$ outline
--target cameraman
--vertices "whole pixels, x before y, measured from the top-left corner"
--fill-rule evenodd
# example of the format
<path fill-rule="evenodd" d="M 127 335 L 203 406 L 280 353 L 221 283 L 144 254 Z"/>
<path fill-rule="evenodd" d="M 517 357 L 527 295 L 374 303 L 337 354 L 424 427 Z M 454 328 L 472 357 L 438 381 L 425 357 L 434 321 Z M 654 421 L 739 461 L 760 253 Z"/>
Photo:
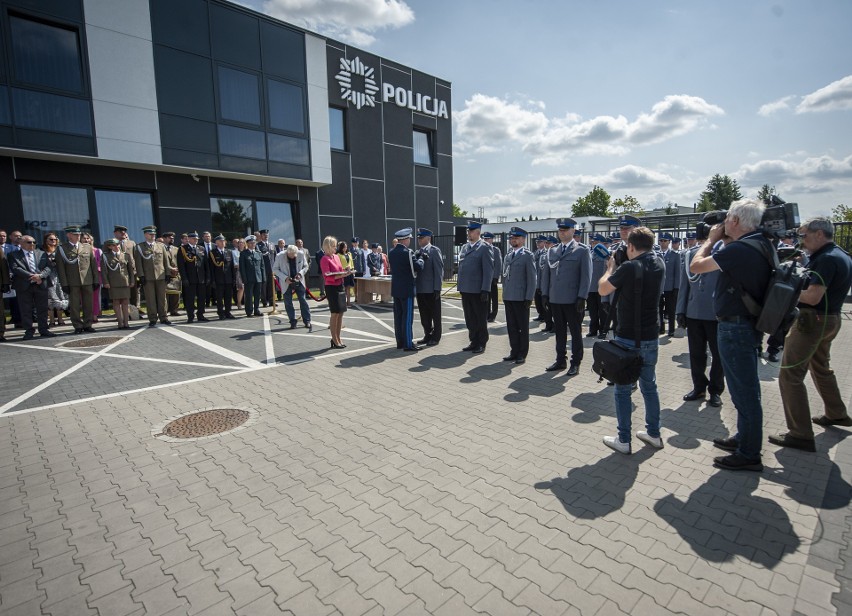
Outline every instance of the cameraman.
<path fill-rule="evenodd" d="M 766 207 L 758 201 L 747 199 L 734 202 L 723 222 L 712 227 L 707 240 L 691 260 L 690 271 L 695 275 L 721 270 L 714 294 L 714 308 L 718 324 L 717 332 L 719 352 L 729 392 L 738 414 L 736 436 L 724 439 L 714 439 L 714 445 L 732 454 L 713 459 L 715 466 L 724 469 L 762 471 L 761 453 L 763 414 L 758 366 L 758 351 L 762 334 L 755 328 L 756 320 L 743 302 L 741 291 L 749 294 L 761 306 L 771 274 L 769 262 L 760 251 L 739 241 L 749 239 L 765 242 L 770 250 L 775 248 L 758 230 Z M 720 238 L 726 245 L 714 254 L 710 254 L 713 247 Z"/>
<path fill-rule="evenodd" d="M 852 422 L 839 391 L 836 378 L 829 364 L 831 345 L 841 326 L 840 313 L 846 296 L 852 285 L 852 259 L 833 242 L 834 225 L 829 219 L 817 217 L 806 222 L 798 229 L 802 245 L 809 255 L 808 269 L 812 272 L 809 287 L 801 293 L 798 304 L 799 315 L 784 341 L 784 345 L 779 384 L 788 432 L 768 437 L 770 442 L 777 445 L 815 452 L 814 434 L 811 423 L 807 390 L 803 380 L 808 370 L 825 407 L 825 414 L 812 419 L 813 423 L 823 426 L 841 425 L 852 426 Z"/>

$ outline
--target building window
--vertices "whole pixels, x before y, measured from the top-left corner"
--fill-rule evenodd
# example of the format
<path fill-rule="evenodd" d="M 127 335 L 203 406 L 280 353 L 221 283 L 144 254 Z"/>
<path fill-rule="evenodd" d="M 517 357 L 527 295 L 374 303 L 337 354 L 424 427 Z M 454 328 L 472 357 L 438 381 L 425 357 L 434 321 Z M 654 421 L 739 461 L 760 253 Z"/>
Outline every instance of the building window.
<path fill-rule="evenodd" d="M 309 152 L 307 140 L 271 133 L 268 134 L 269 156 L 269 160 L 299 165 L 309 165 Z"/>
<path fill-rule="evenodd" d="M 100 244 L 107 239 L 113 237 L 114 225 L 120 224 L 128 227 L 128 236 L 137 241 L 141 241 L 144 237 L 141 230 L 144 226 L 154 224 L 151 194 L 146 193 L 118 191 L 94 190 L 98 227 L 95 237 L 96 243 Z"/>
<path fill-rule="evenodd" d="M 214 234 L 221 233 L 229 240 L 235 237 L 244 237 L 258 229 L 268 229 L 270 242 L 276 243 L 278 239 L 285 239 L 289 245 L 295 242 L 295 230 L 293 212 L 293 204 L 289 202 L 256 201 L 248 198 L 212 197 L 211 206 L 213 229 Z"/>
<path fill-rule="evenodd" d="M 345 151 L 347 150 L 346 144 L 345 131 L 345 112 L 342 108 L 330 107 L 329 110 L 330 137 L 330 148 Z"/>
<path fill-rule="evenodd" d="M 304 121 L 304 114 L 303 91 L 301 87 L 275 80 L 267 79 L 268 97 L 269 123 L 270 129 L 285 131 L 304 135 L 305 130 Z"/>
<path fill-rule="evenodd" d="M 432 150 L 432 132 L 415 129 L 413 132 L 413 155 L 415 164 L 434 166 Z"/>
<path fill-rule="evenodd" d="M 231 156 L 265 160 L 266 156 L 265 140 L 263 132 L 223 125 L 219 125 L 218 129 L 219 135 L 219 149 L 220 153 Z"/>
<path fill-rule="evenodd" d="M 62 231 L 68 225 L 81 225 L 85 230 L 92 231 L 87 189 L 76 187 L 63 187 L 21 184 L 20 189 L 21 193 L 26 232 L 33 236 L 40 246 L 47 232 L 56 232 L 62 241 L 66 237 Z"/>
<path fill-rule="evenodd" d="M 92 135 L 91 113 L 89 102 L 83 99 L 14 88 L 12 90 L 13 105 L 15 112 L 15 124 L 20 127 L 38 130 L 89 136 Z"/>
<path fill-rule="evenodd" d="M 50 25 L 16 16 L 10 16 L 10 28 L 12 44 L 13 65 L 15 78 L 18 82 L 46 88 L 71 92 L 80 94 L 84 93 L 84 84 L 78 35 L 75 30 Z"/>
<path fill-rule="evenodd" d="M 219 65 L 218 71 L 220 113 L 223 120 L 259 126 L 261 122 L 260 103 L 258 89 L 258 79 L 256 75 L 224 67 Z"/>

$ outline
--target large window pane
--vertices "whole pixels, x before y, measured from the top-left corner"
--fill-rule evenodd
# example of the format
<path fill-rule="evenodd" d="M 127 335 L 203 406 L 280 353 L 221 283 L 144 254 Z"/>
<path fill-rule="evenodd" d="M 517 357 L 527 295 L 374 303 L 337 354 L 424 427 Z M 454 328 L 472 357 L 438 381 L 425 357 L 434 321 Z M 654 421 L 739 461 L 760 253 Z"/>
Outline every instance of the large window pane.
<path fill-rule="evenodd" d="M 244 237 L 253 231 L 252 201 L 245 199 L 223 198 L 211 198 L 212 232 L 214 236 L 220 233 L 226 237 L 229 245 L 231 240 L 235 237 Z"/>
<path fill-rule="evenodd" d="M 0 86 L 0 124 L 5 125 L 11 125 L 11 116 L 8 97 L 8 88 L 5 86 Z"/>
<path fill-rule="evenodd" d="M 305 165 L 309 164 L 308 142 L 303 139 L 268 133 L 269 147 L 269 159 L 274 161 L 285 162 L 294 164 Z"/>
<path fill-rule="evenodd" d="M 77 32 L 14 16 L 9 19 L 12 42 L 13 64 L 16 78 L 20 81 L 41 86 L 82 93 L 83 89 L 83 81 Z"/>
<path fill-rule="evenodd" d="M 295 232 L 293 223 L 292 206 L 290 203 L 256 201 L 256 206 L 258 229 L 269 229 L 269 239 L 272 243 L 276 243 L 278 239 L 284 239 L 289 244 L 295 243 Z"/>
<path fill-rule="evenodd" d="M 112 238 L 115 225 L 122 225 L 127 227 L 129 237 L 137 242 L 145 240 L 141 228 L 154 223 L 151 194 L 145 193 L 95 190 L 95 198 L 97 211 L 98 227 L 95 240 L 99 246 L 107 239 Z"/>
<path fill-rule="evenodd" d="M 256 125 L 260 125 L 260 107 L 258 91 L 258 80 L 255 75 L 220 66 L 218 70 L 219 80 L 219 99 L 222 119 Z"/>
<path fill-rule="evenodd" d="M 89 216 L 87 190 L 83 188 L 77 188 L 31 185 L 20 185 L 25 222 L 26 232 L 34 236 L 38 244 L 42 244 L 43 236 L 50 231 L 57 232 L 62 242 L 65 238 L 64 228 L 72 224 L 81 225 L 86 229 L 90 230 L 92 226 Z"/>
<path fill-rule="evenodd" d="M 415 130 L 413 133 L 413 141 L 414 163 L 433 166 L 431 142 L 431 134 L 423 131 Z"/>
<path fill-rule="evenodd" d="M 92 135 L 90 104 L 85 100 L 58 95 L 13 88 L 13 106 L 16 125 L 25 128 L 90 136 Z"/>
<path fill-rule="evenodd" d="M 305 132 L 304 123 L 304 112 L 302 88 L 294 85 L 268 79 L 269 112 L 270 122 L 270 128 L 303 134 Z"/>
<path fill-rule="evenodd" d="M 233 156 L 261 159 L 265 159 L 266 157 L 264 134 L 263 132 L 239 128 L 230 126 L 219 125 L 219 147 L 220 153 Z"/>
<path fill-rule="evenodd" d="M 345 127 L 344 110 L 339 108 L 331 107 L 329 109 L 330 139 L 330 148 L 340 150 L 346 150 Z"/>

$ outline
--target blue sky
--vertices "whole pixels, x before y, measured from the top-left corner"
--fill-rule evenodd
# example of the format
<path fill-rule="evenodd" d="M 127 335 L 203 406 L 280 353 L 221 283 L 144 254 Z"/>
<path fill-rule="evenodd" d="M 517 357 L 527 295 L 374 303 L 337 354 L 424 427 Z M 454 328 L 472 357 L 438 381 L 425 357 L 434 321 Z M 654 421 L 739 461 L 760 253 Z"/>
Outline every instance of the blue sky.
<path fill-rule="evenodd" d="M 454 200 L 468 212 L 484 206 L 488 218 L 570 214 L 571 204 L 597 183 L 615 197 L 633 194 L 646 209 L 671 202 L 691 206 L 713 173 L 729 174 L 739 182 L 746 196 L 754 196 L 761 185 L 768 182 L 785 200 L 798 202 L 803 216 L 826 214 L 838 203 L 852 204 L 852 3 L 847 0 L 773 1 L 751 0 L 728 1 L 646 0 L 641 1 L 503 0 L 242 0 L 242 4 L 448 80 L 453 83 Z"/>

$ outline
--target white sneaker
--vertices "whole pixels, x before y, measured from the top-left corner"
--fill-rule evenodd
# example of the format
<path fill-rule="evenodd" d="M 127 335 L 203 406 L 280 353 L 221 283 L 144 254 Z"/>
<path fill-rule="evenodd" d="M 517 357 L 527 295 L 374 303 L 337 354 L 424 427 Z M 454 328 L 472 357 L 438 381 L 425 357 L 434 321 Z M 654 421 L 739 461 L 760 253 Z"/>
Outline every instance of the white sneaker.
<path fill-rule="evenodd" d="M 650 436 L 647 432 L 643 431 L 639 431 L 636 435 L 638 439 L 642 441 L 646 444 L 657 449 L 661 449 L 665 446 L 661 438 L 662 437 L 654 437 Z"/>
<path fill-rule="evenodd" d="M 603 438 L 603 443 L 610 448 L 620 453 L 628 455 L 632 454 L 631 449 L 631 444 L 621 442 L 617 436 L 607 436 Z"/>

